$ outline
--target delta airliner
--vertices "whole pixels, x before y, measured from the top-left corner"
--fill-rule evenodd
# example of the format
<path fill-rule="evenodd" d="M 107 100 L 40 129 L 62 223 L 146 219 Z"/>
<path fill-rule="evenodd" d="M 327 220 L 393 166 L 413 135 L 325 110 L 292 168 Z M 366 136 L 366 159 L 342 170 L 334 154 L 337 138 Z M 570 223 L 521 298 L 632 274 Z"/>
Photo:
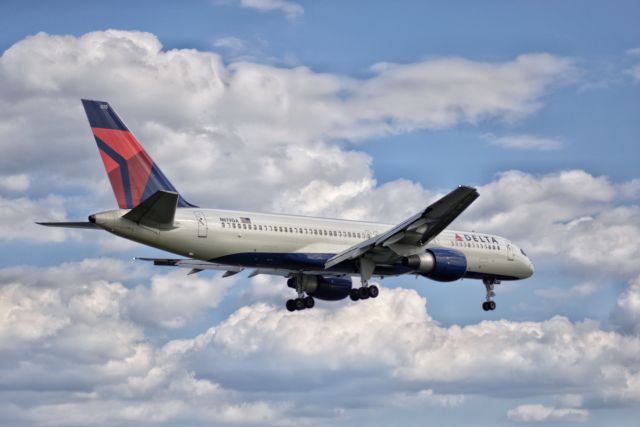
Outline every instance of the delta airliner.
<path fill-rule="evenodd" d="M 107 102 L 82 99 L 83 105 L 118 204 L 119 208 L 90 215 L 88 222 L 38 222 L 47 226 L 96 229 L 102 229 L 124 238 L 179 255 L 184 258 L 139 258 L 160 265 L 190 268 L 189 274 L 207 269 L 222 270 L 224 278 L 250 268 L 250 275 L 267 274 L 282 276 L 298 295 L 285 303 L 289 311 L 313 308 L 316 299 L 336 301 L 349 297 L 354 301 L 376 298 L 379 292 L 378 286 L 368 284 L 371 278 L 408 274 L 419 275 L 439 282 L 451 282 L 465 278 L 480 279 L 486 288 L 486 299 L 481 306 L 486 311 L 495 309 L 494 286 L 504 280 L 528 279 L 533 273 L 533 265 L 523 250 L 504 237 L 489 234 L 444 229 L 480 195 L 473 187 L 461 186 L 398 225 L 298 216 L 200 208 L 188 202 L 181 196 Z M 351 276 L 360 277 L 361 286 L 353 287 Z"/>

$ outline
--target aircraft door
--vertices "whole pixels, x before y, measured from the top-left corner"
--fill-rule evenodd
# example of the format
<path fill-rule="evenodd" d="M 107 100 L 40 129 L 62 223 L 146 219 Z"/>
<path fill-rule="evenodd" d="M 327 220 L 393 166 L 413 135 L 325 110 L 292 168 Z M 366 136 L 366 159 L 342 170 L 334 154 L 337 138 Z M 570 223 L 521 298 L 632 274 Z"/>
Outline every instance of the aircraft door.
<path fill-rule="evenodd" d="M 507 244 L 507 258 L 509 261 L 513 261 L 514 259 L 514 254 L 513 247 L 509 244 Z"/>
<path fill-rule="evenodd" d="M 205 215 L 201 212 L 195 212 L 195 214 L 197 222 L 198 229 L 197 233 L 198 237 L 202 238 L 206 238 L 207 236 L 208 231 L 207 222 Z"/>

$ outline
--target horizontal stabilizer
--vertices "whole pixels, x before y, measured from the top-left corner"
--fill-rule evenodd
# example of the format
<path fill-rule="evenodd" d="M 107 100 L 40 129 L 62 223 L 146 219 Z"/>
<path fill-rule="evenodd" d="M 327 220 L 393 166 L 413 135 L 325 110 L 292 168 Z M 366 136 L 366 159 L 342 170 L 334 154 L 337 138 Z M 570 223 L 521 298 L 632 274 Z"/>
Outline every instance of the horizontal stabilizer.
<path fill-rule="evenodd" d="M 44 226 L 53 227 L 71 228 L 94 229 L 100 229 L 99 225 L 89 222 L 36 222 L 36 224 Z"/>
<path fill-rule="evenodd" d="M 159 226 L 169 227 L 173 225 L 176 210 L 178 201 L 178 193 L 159 190 L 139 205 L 132 209 L 126 214 L 123 217 L 137 223 L 154 227 Z"/>

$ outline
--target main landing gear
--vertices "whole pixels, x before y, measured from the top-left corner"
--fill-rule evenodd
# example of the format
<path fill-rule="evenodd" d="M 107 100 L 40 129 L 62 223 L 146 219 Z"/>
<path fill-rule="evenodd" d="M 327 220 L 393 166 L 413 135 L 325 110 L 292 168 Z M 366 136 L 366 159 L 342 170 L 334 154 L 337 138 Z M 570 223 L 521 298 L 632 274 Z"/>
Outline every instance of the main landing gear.
<path fill-rule="evenodd" d="M 362 284 L 360 288 L 352 289 L 350 292 L 350 297 L 352 301 L 363 300 L 370 298 L 375 298 L 379 295 L 379 290 L 377 286 L 368 284 L 368 280 L 372 277 L 375 266 L 372 260 L 364 257 L 359 257 L 359 270 Z"/>
<path fill-rule="evenodd" d="M 295 288 L 299 298 L 287 300 L 286 305 L 287 310 L 291 312 L 296 311 L 304 310 L 313 308 L 315 305 L 315 301 L 313 297 L 309 296 L 305 296 L 303 281 L 303 274 L 300 272 L 295 274 Z"/>
<path fill-rule="evenodd" d="M 368 285 L 368 281 L 364 281 L 361 287 L 357 288 L 351 289 L 350 293 L 350 297 L 352 301 L 364 300 L 370 298 L 375 298 L 379 295 L 379 290 L 377 286 L 373 285 Z"/>
<path fill-rule="evenodd" d="M 286 305 L 287 310 L 291 312 L 299 310 L 309 309 L 314 307 L 315 303 L 314 297 L 309 296 L 304 297 L 299 297 L 295 299 L 291 299 L 287 300 Z"/>
<path fill-rule="evenodd" d="M 486 289 L 486 301 L 482 305 L 483 311 L 493 311 L 496 307 L 496 303 L 491 299 L 495 296 L 494 287 L 495 285 L 500 284 L 500 281 L 494 278 L 484 278 L 483 283 Z"/>

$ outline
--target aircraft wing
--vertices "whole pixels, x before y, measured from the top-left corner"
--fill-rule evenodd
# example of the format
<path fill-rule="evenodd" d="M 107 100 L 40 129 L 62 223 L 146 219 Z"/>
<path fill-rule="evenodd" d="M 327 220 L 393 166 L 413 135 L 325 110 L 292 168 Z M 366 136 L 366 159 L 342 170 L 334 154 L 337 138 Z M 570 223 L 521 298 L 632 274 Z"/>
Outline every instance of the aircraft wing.
<path fill-rule="evenodd" d="M 151 261 L 158 266 L 168 266 L 186 268 L 190 269 L 189 274 L 199 273 L 204 270 L 214 270 L 225 271 L 222 277 L 228 277 L 244 271 L 244 267 L 235 266 L 193 259 L 184 258 L 180 259 L 156 258 L 147 258 L 139 257 L 135 260 Z M 248 277 L 250 278 L 262 274 L 288 277 L 293 273 L 298 271 L 294 270 L 271 268 L 258 268 L 252 270 Z M 317 271 L 306 271 L 307 274 L 311 274 L 337 276 L 343 276 L 343 273 L 327 273 L 320 269 Z"/>
<path fill-rule="evenodd" d="M 475 188 L 464 186 L 460 186 L 426 208 L 398 225 L 383 233 L 361 242 L 351 247 L 329 259 L 323 266 L 327 269 L 348 260 L 355 260 L 366 255 L 379 263 L 389 262 L 400 256 L 404 256 L 403 252 L 423 246 L 436 236 L 443 230 L 471 204 L 479 195 Z"/>

